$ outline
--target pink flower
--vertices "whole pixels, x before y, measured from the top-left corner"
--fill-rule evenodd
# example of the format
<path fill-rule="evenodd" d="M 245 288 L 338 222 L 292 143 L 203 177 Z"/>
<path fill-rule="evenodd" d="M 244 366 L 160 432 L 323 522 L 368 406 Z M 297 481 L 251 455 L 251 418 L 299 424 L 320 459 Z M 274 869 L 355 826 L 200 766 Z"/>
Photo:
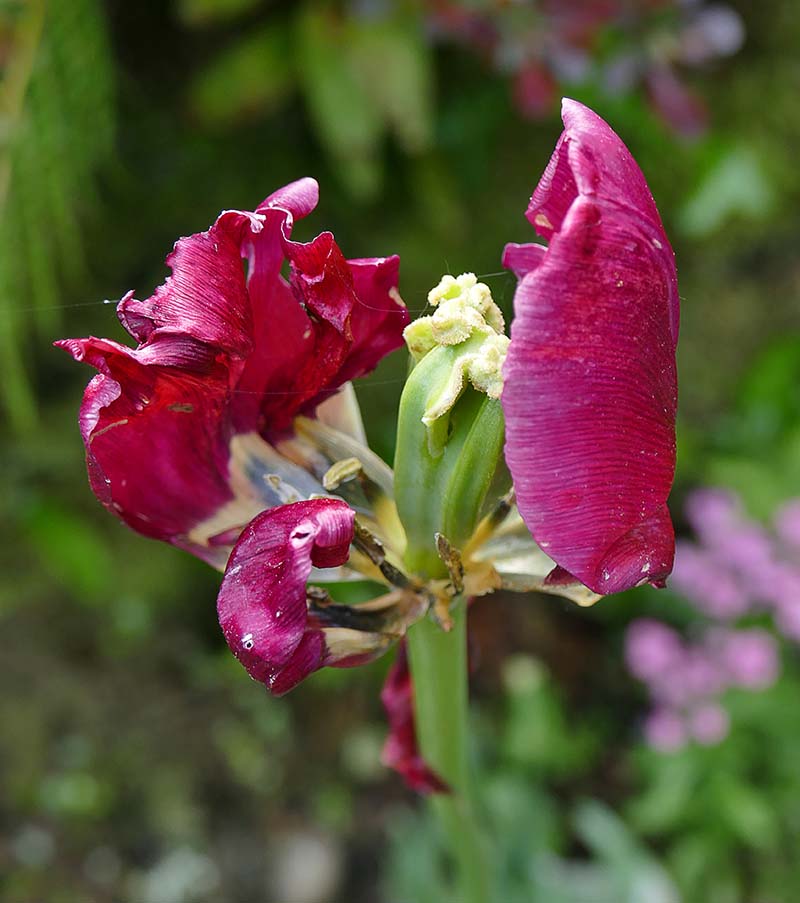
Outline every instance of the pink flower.
<path fill-rule="evenodd" d="M 691 712 L 688 721 L 689 732 L 699 744 L 711 746 L 721 742 L 728 734 L 730 727 L 730 719 L 728 714 L 719 704 L 711 702 L 702 705 Z"/>
<path fill-rule="evenodd" d="M 181 547 L 221 568 L 242 528 L 262 509 L 322 490 L 315 476 L 276 453 L 273 444 L 289 432 L 295 415 L 311 413 L 349 380 L 370 371 L 385 354 L 400 345 L 408 314 L 396 301 L 398 257 L 346 260 L 329 231 L 304 244 L 289 239 L 295 221 L 309 214 L 317 204 L 318 186 L 314 179 L 302 179 L 272 194 L 252 212 L 224 211 L 208 231 L 179 240 L 167 260 L 173 274 L 144 302 L 126 294 L 118 306 L 119 319 L 138 345 L 134 348 L 96 337 L 64 340 L 55 343 L 99 371 L 86 388 L 80 416 L 91 486 L 100 501 L 135 530 Z M 280 273 L 285 261 L 291 266 L 288 283 Z"/>
<path fill-rule="evenodd" d="M 576 101 L 564 100 L 562 113 L 565 129 L 527 208 L 527 218 L 549 245 L 507 245 L 503 262 L 519 276 L 502 400 L 507 426 L 506 459 L 514 480 L 520 513 L 540 547 L 561 567 L 591 589 L 604 595 L 646 582 L 662 585 L 674 562 L 674 533 L 666 504 L 675 468 L 675 421 L 677 397 L 675 360 L 679 307 L 674 256 L 646 181 L 625 145 L 601 118 Z"/>
<path fill-rule="evenodd" d="M 626 631 L 625 642 L 625 655 L 630 672 L 640 680 L 650 682 L 665 678 L 670 679 L 681 666 L 685 651 L 681 640 L 676 631 L 659 621 L 642 617 L 631 623 Z"/>
<path fill-rule="evenodd" d="M 647 718 L 644 725 L 644 734 L 649 745 L 662 752 L 673 752 L 684 746 L 687 740 L 687 734 L 683 719 L 678 713 L 668 709 L 656 709 Z"/>
<path fill-rule="evenodd" d="M 775 638 L 766 630 L 757 628 L 742 630 L 724 630 L 717 633 L 715 638 L 721 663 L 726 670 L 731 683 L 751 690 L 763 690 L 773 685 L 778 678 L 779 670 L 779 650 Z"/>

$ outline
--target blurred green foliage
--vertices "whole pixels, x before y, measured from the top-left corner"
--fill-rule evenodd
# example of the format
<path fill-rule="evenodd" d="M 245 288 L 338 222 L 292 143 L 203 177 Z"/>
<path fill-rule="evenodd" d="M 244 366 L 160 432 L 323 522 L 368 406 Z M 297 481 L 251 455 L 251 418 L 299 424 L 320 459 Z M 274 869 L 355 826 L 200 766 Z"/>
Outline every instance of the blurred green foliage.
<path fill-rule="evenodd" d="M 79 227 L 80 218 L 97 199 L 93 175 L 96 166 L 111 155 L 113 120 L 113 70 L 102 12 L 97 0 L 70 0 L 64 3 L 30 0 L 0 6 L 0 35 L 4 44 L 0 88 L 0 111 L 4 120 L 0 154 L 0 300 L 0 350 L 5 368 L 0 393 L 8 418 L 19 433 L 32 429 L 37 411 L 31 388 L 31 347 L 62 321 L 60 283 L 76 288 L 85 281 L 87 252 Z"/>
<path fill-rule="evenodd" d="M 284 700 L 269 699 L 228 655 L 214 616 L 218 576 L 181 553 L 131 534 L 99 507 L 85 483 L 75 411 L 89 373 L 46 346 L 62 334 L 124 336 L 104 300 L 134 288 L 145 297 L 165 276 L 162 260 L 177 236 L 205 228 L 222 208 L 249 207 L 288 180 L 310 173 L 322 182 L 321 209 L 297 230 L 301 238 L 331 227 L 348 256 L 401 253 L 403 297 L 416 313 L 443 272 L 476 271 L 510 315 L 514 281 L 498 267 L 503 243 L 533 238 L 522 211 L 560 130 L 556 110 L 542 123 L 523 122 L 511 107 L 506 82 L 471 52 L 430 43 L 420 3 L 203 0 L 132 4 L 119 0 L 35 0 L 0 5 L 4 154 L 0 182 L 0 349 L 7 428 L 2 437 L 0 631 L 1 901 L 255 902 L 441 901 L 438 838 L 417 802 L 378 763 L 384 725 L 377 697 L 386 661 L 353 672 L 323 671 Z M 800 895 L 794 845 L 800 829 L 795 700 L 800 689 L 796 650 L 786 649 L 784 675 L 772 691 L 725 699 L 735 727 L 723 745 L 667 756 L 642 749 L 637 726 L 645 703 L 621 666 L 621 631 L 633 615 L 666 611 L 690 629 L 693 615 L 667 594 L 638 591 L 586 613 L 541 597 L 483 600 L 474 610 L 476 733 L 487 776 L 482 801 L 495 850 L 498 899 L 574 903 L 793 903 Z M 757 516 L 800 491 L 800 275 L 796 238 L 800 224 L 796 50 L 800 25 L 792 0 L 758 8 L 739 2 L 748 41 L 741 54 L 693 77 L 713 113 L 709 135 L 695 142 L 676 141 L 637 92 L 615 97 L 592 85 L 579 93 L 622 133 L 647 176 L 676 247 L 683 299 L 680 454 L 675 513 L 687 486 L 717 482 L 737 489 Z M 404 362 L 399 354 L 359 388 L 371 442 L 389 460 Z"/>

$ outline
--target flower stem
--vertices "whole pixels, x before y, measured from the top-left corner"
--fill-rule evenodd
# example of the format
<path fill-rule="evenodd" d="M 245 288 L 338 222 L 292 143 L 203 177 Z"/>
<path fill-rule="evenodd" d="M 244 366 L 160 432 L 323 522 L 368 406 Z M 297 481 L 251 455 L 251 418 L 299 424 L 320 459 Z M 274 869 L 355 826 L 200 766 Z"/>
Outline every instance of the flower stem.
<path fill-rule="evenodd" d="M 453 629 L 447 633 L 427 618 L 412 627 L 407 636 L 410 666 L 414 685 L 415 713 L 418 745 L 425 760 L 451 787 L 452 793 L 433 796 L 432 804 L 448 842 L 456 869 L 459 892 L 458 903 L 486 903 L 490 898 L 487 850 L 477 822 L 473 790 L 469 745 L 466 625 L 466 600 L 460 599 L 453 606 Z"/>

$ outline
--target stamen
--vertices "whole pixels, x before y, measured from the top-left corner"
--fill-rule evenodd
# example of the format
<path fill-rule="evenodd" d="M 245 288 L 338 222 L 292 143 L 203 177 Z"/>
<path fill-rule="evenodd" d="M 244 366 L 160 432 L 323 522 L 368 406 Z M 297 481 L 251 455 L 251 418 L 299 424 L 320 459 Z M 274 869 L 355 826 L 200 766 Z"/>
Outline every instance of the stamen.
<path fill-rule="evenodd" d="M 323 476 L 323 487 L 329 492 L 336 490 L 342 483 L 347 482 L 363 475 L 363 465 L 359 459 L 355 457 L 350 457 L 334 463 Z"/>
<path fill-rule="evenodd" d="M 354 533 L 353 546 L 365 555 L 373 564 L 377 566 L 384 578 L 392 585 L 402 589 L 417 589 L 416 585 L 401 571 L 387 560 L 385 549 L 381 541 L 356 518 L 354 524 Z"/>
<path fill-rule="evenodd" d="M 464 558 L 469 558 L 476 549 L 489 539 L 492 534 L 508 516 L 516 502 L 515 490 L 513 486 L 505 495 L 498 499 L 494 507 L 478 524 L 473 534 L 468 541 L 463 552 Z"/>
<path fill-rule="evenodd" d="M 464 568 L 460 552 L 456 548 L 452 546 L 448 539 L 441 533 L 436 533 L 435 538 L 436 546 L 439 557 L 448 569 L 451 581 L 452 595 L 458 595 L 462 593 L 464 588 Z"/>

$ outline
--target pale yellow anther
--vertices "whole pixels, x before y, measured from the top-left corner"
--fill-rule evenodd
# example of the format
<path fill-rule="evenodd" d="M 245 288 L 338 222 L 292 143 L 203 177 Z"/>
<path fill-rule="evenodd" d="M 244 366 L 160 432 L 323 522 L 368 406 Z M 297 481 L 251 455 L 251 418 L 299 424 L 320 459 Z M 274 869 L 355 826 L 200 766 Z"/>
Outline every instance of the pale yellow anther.
<path fill-rule="evenodd" d="M 504 335 L 504 321 L 501 311 L 493 301 L 490 289 L 472 273 L 465 273 L 455 277 L 446 274 L 428 296 L 429 302 L 435 309 L 432 315 L 419 318 L 404 330 L 404 339 L 416 363 L 435 351 L 437 355 L 437 367 L 440 373 L 432 383 L 421 421 L 428 427 L 430 448 L 439 448 L 442 429 L 446 430 L 446 418 L 468 385 L 494 399 L 500 398 L 503 387 L 502 370 L 510 340 Z"/>

